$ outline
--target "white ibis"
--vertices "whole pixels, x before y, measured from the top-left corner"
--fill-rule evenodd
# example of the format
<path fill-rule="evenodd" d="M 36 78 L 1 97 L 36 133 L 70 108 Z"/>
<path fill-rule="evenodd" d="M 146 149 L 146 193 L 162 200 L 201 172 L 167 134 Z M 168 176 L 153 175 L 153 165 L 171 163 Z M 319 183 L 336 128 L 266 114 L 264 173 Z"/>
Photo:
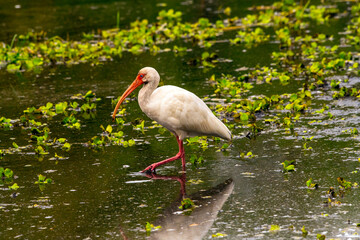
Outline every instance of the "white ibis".
<path fill-rule="evenodd" d="M 179 146 L 179 151 L 175 156 L 159 162 L 153 163 L 141 172 L 154 172 L 157 167 L 161 165 L 181 158 L 183 170 L 185 171 L 185 154 L 183 145 L 183 141 L 186 137 L 201 136 L 215 136 L 231 141 L 231 133 L 227 127 L 218 119 L 201 99 L 194 94 L 184 89 L 174 86 L 168 85 L 157 88 L 160 80 L 158 72 L 153 67 L 145 67 L 140 70 L 136 78 L 133 82 L 123 94 L 119 100 L 113 112 L 113 119 L 115 119 L 118 108 L 127 96 L 140 85 L 143 85 L 138 95 L 138 102 L 142 111 L 150 118 L 166 128 L 175 135 L 177 141 Z"/>

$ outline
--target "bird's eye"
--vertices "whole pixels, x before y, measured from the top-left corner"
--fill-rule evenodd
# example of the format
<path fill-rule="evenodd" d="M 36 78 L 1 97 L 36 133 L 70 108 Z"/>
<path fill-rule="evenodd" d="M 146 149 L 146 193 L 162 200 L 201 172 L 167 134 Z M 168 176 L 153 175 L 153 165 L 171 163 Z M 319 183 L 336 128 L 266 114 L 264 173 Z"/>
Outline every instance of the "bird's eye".
<path fill-rule="evenodd" d="M 143 78 L 145 76 L 141 74 L 140 77 L 141 78 Z"/>

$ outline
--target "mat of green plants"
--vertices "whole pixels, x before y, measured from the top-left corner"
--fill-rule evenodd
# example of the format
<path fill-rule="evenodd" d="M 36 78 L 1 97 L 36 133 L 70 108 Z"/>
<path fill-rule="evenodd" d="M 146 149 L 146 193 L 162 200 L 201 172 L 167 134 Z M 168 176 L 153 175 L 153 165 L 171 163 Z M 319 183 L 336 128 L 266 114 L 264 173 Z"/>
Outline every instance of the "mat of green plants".
<path fill-rule="evenodd" d="M 252 239 L 356 239 L 360 231 L 360 191 L 359 187 L 360 161 L 359 125 L 360 121 L 360 54 L 360 4 L 354 1 L 235 1 L 148 1 L 140 2 L 118 1 L 58 1 L 41 3 L 24 1 L 0 3 L 1 28 L 0 37 L 0 239 Z M 142 113 L 137 102 L 137 91 L 129 96 L 118 112 L 116 121 L 112 121 L 111 114 L 119 97 L 134 79 L 138 71 L 147 65 L 157 69 L 161 77 L 160 85 L 175 85 L 193 92 L 201 98 L 232 132 L 233 138 L 230 143 L 215 137 L 193 137 L 185 140 L 187 171 L 181 172 L 181 160 L 158 167 L 156 174 L 138 173 L 150 164 L 175 155 L 178 150 L 174 135 Z"/>

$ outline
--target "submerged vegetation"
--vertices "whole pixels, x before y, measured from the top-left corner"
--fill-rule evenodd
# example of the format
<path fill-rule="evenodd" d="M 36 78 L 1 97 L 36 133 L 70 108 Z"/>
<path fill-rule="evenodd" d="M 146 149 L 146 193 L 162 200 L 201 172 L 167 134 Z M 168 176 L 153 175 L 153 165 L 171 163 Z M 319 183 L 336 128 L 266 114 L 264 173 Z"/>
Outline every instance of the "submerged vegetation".
<path fill-rule="evenodd" d="M 156 55 L 168 52 L 184 57 L 185 64 L 202 69 L 206 81 L 210 86 L 212 93 L 207 96 L 201 96 L 210 106 L 213 111 L 231 130 L 234 136 L 233 143 L 221 143 L 216 137 L 194 137 L 186 140 L 186 146 L 194 152 L 186 158 L 195 169 L 205 166 L 206 160 L 201 154 L 209 149 L 218 151 L 225 156 L 235 152 L 237 161 L 253 163 L 262 156 L 247 150 L 234 148 L 234 142 L 243 138 L 253 142 L 263 133 L 282 133 L 281 137 L 293 140 L 301 152 L 301 160 L 278 160 L 276 169 L 285 176 L 285 182 L 294 175 L 300 175 L 303 193 L 312 196 L 322 190 L 322 196 L 316 194 L 316 202 L 330 208 L 340 206 L 351 191 L 358 191 L 358 185 L 350 176 L 358 175 L 358 170 L 351 169 L 352 175 L 325 180 L 312 173 L 303 172 L 304 164 L 310 164 L 321 150 L 318 143 L 317 129 L 334 128 L 344 121 L 344 116 L 337 112 L 336 101 L 350 99 L 358 102 L 360 98 L 359 76 L 360 14 L 360 4 L 352 1 L 335 2 L 330 5 L 314 5 L 309 1 L 299 4 L 291 0 L 275 2 L 269 6 L 253 7 L 245 17 L 229 17 L 231 8 L 222 9 L 219 19 L 213 22 L 206 18 L 201 18 L 193 23 L 182 21 L 183 12 L 171 10 L 160 10 L 154 23 L 144 19 L 137 20 L 125 28 L 119 28 L 119 14 L 117 18 L 117 28 L 84 34 L 80 41 L 65 40 L 57 36 L 50 37 L 44 32 L 15 35 L 10 44 L 0 43 L 0 71 L 6 71 L 10 74 L 36 74 L 48 67 L 61 64 L 70 65 L 82 63 L 103 64 L 112 59 L 121 58 L 124 53 L 137 55 L 146 52 Z M 80 147 L 99 153 L 109 146 L 120 146 L 124 148 L 147 144 L 145 140 L 139 140 L 128 136 L 131 130 L 140 138 L 155 128 L 160 135 L 167 134 L 163 127 L 144 119 L 137 119 L 128 112 L 126 106 L 121 109 L 115 122 L 98 126 L 95 131 L 96 135 L 79 142 L 74 142 L 60 129 L 72 134 L 81 134 L 96 116 L 100 103 L 104 102 L 103 97 L 99 99 L 92 90 L 83 94 L 79 93 L 59 102 L 49 102 L 41 106 L 31 106 L 23 110 L 16 119 L 11 119 L 2 112 L 0 118 L 0 132 L 21 132 L 21 138 L 7 138 L 0 150 L 0 162 L 9 155 L 32 155 L 40 161 L 49 160 L 66 160 L 71 153 Z M 210 71 L 233 61 L 213 49 L 218 44 L 226 44 L 230 48 L 243 48 L 243 53 L 264 44 L 275 46 L 270 56 L 260 56 L 272 60 L 270 65 L 252 67 L 244 66 L 229 73 L 214 73 Z M 6 190 L 19 191 L 29 186 L 19 186 L 14 181 L 13 171 L 8 168 L 0 167 L 0 187 L 6 186 Z M 337 134 L 344 139 L 358 139 L 358 125 L 344 122 Z M 338 35 L 329 35 L 325 28 L 340 19 L 348 22 Z M 305 237 L 309 234 L 320 239 L 325 239 L 325 235 L 312 232 L 303 222 L 294 233 Z M 36 183 L 42 192 L 46 192 L 46 186 L 58 182 L 39 174 Z M 184 198 L 179 208 L 190 214 L 196 206 L 189 198 Z M 265 231 L 275 235 L 287 228 L 279 225 L 270 225 Z M 162 231 L 161 227 L 146 222 L 145 229 L 147 236 L 153 231 Z M 225 233 L 215 233 L 212 237 L 227 237 Z M 190 57 L 191 51 L 201 51 L 200 55 Z M 203 180 L 189 180 L 195 186 Z M 333 136 L 325 137 L 327 141 L 333 141 Z M 326 185 L 330 180 L 335 187 Z M 116 99 L 112 99 L 112 104 L 117 103 Z"/>

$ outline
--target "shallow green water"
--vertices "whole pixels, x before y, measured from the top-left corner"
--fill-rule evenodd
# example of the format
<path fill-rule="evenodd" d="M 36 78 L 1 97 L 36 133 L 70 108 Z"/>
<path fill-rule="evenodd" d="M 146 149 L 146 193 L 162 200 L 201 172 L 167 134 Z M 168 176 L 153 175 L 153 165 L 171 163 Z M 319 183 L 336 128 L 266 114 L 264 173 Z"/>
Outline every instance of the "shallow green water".
<path fill-rule="evenodd" d="M 127 148 L 111 146 L 95 151 L 83 145 L 93 137 L 101 133 L 100 125 L 113 124 L 110 116 L 113 109 L 110 101 L 123 92 L 143 66 L 152 66 L 158 70 L 164 83 L 183 87 L 203 98 L 213 93 L 213 88 L 205 81 L 213 74 L 238 74 L 234 69 L 267 65 L 271 63 L 270 54 L 279 47 L 273 42 L 245 51 L 243 46 L 231 46 L 219 43 L 210 49 L 233 61 L 229 63 L 218 63 L 217 67 L 207 72 L 200 68 L 186 64 L 189 59 L 201 54 L 203 50 L 194 47 L 193 51 L 183 56 L 176 56 L 171 52 L 154 55 L 145 53 L 135 56 L 128 53 L 119 58 L 94 66 L 84 63 L 80 65 L 48 67 L 38 75 L 33 73 L 13 74 L 0 71 L 0 116 L 17 119 L 27 107 L 44 105 L 48 102 L 68 101 L 72 95 L 92 90 L 101 98 L 93 119 L 80 118 L 82 126 L 80 130 L 67 129 L 59 123 L 63 118 L 56 116 L 50 123 L 51 137 L 66 137 L 73 145 L 68 153 L 52 147 L 42 161 L 34 154 L 19 153 L 5 156 L 0 161 L 0 166 L 11 168 L 17 177 L 14 181 L 20 186 L 15 195 L 6 186 L 0 186 L 0 239 L 7 239 L 98 239 L 144 239 L 146 221 L 164 228 L 149 235 L 154 239 L 161 239 L 161 233 L 167 233 L 167 239 L 173 239 L 181 230 L 169 231 L 176 226 L 182 226 L 184 232 L 191 232 L 193 238 L 209 239 L 216 233 L 227 234 L 227 239 L 278 239 L 301 238 L 301 227 L 305 226 L 313 240 L 319 232 L 329 238 L 352 238 L 359 231 L 355 224 L 360 221 L 359 189 L 355 188 L 345 193 L 340 205 L 330 206 L 323 203 L 328 200 L 326 192 L 331 186 L 337 186 L 337 176 L 353 182 L 359 182 L 359 173 L 351 173 L 359 169 L 359 137 L 342 132 L 359 125 L 359 100 L 352 98 L 333 100 L 330 94 L 321 95 L 313 92 L 312 109 L 320 109 L 325 102 L 331 109 L 334 119 L 319 115 L 305 114 L 295 126 L 295 134 L 290 134 L 281 128 L 268 127 L 255 138 L 249 140 L 246 136 L 249 130 L 239 126 L 233 131 L 234 139 L 228 152 L 215 152 L 222 144 L 209 141 L 212 146 L 204 151 L 185 146 L 188 160 L 192 152 L 204 158 L 205 162 L 199 169 L 188 165 L 186 176 L 182 175 L 180 161 L 160 167 L 154 180 L 138 172 L 150 164 L 174 155 L 177 151 L 176 139 L 168 133 L 159 134 L 157 129 L 146 129 L 145 135 L 126 125 L 123 130 L 127 138 L 134 138 L 137 142 L 136 146 Z M 139 17 L 153 20 L 162 7 L 152 7 L 158 2 L 154 1 L 143 4 L 130 4 L 125 1 L 104 3 L 80 1 L 74 6 L 62 1 L 39 5 L 19 2 L 20 9 L 4 3 L 0 15 L 4 16 L 6 28 L 0 34 L 2 40 L 9 41 L 14 33 L 23 33 L 32 28 L 63 36 L 80 37 L 79 33 L 104 28 L 115 26 L 117 10 L 121 12 L 121 23 L 125 25 Z M 224 3 L 210 1 L 178 5 L 169 2 L 167 7 L 183 11 L 185 20 L 192 21 L 202 16 L 216 19 L 215 11 Z M 15 141 L 20 147 L 29 144 L 27 133 L 17 128 L 10 131 L 0 130 L 0 149 L 10 148 Z M 302 86 L 301 82 L 283 86 L 276 82 L 271 85 L 256 85 L 251 94 L 278 94 L 294 91 Z M 180 177 L 186 182 L 186 195 L 195 200 L 198 207 L 189 217 L 177 212 L 181 190 Z M 142 117 L 147 127 L 153 124 L 140 110 L 134 99 L 127 104 L 126 122 L 130 122 Z M 242 7 L 234 1 L 229 2 L 234 14 L 240 16 L 247 13 L 246 8 L 256 3 L 245 2 Z M 35 183 L 38 174 L 46 175 L 54 181 L 42 191 Z M 286 160 L 296 160 L 296 172 L 283 173 L 281 163 Z M 304 151 L 302 136 L 308 137 L 315 136 L 309 144 L 314 151 Z M 305 183 L 310 178 L 320 185 L 318 190 L 308 190 Z M 350 79 L 348 86 L 359 86 L 359 79 L 355 77 Z M 239 155 L 251 151 L 255 158 L 243 159 Z M 55 153 L 64 156 L 63 160 L 49 160 Z M 10 21 L 10 12 L 18 13 L 18 19 Z M 280 225 L 280 231 L 269 231 L 271 225 Z M 344 29 L 340 23 L 337 29 L 330 29 L 335 33 Z M 202 180 L 197 184 L 190 184 L 188 180 Z M 54 11 L 59 15 L 49 15 L 43 12 Z M 323 122 L 308 123 L 315 119 Z"/>

